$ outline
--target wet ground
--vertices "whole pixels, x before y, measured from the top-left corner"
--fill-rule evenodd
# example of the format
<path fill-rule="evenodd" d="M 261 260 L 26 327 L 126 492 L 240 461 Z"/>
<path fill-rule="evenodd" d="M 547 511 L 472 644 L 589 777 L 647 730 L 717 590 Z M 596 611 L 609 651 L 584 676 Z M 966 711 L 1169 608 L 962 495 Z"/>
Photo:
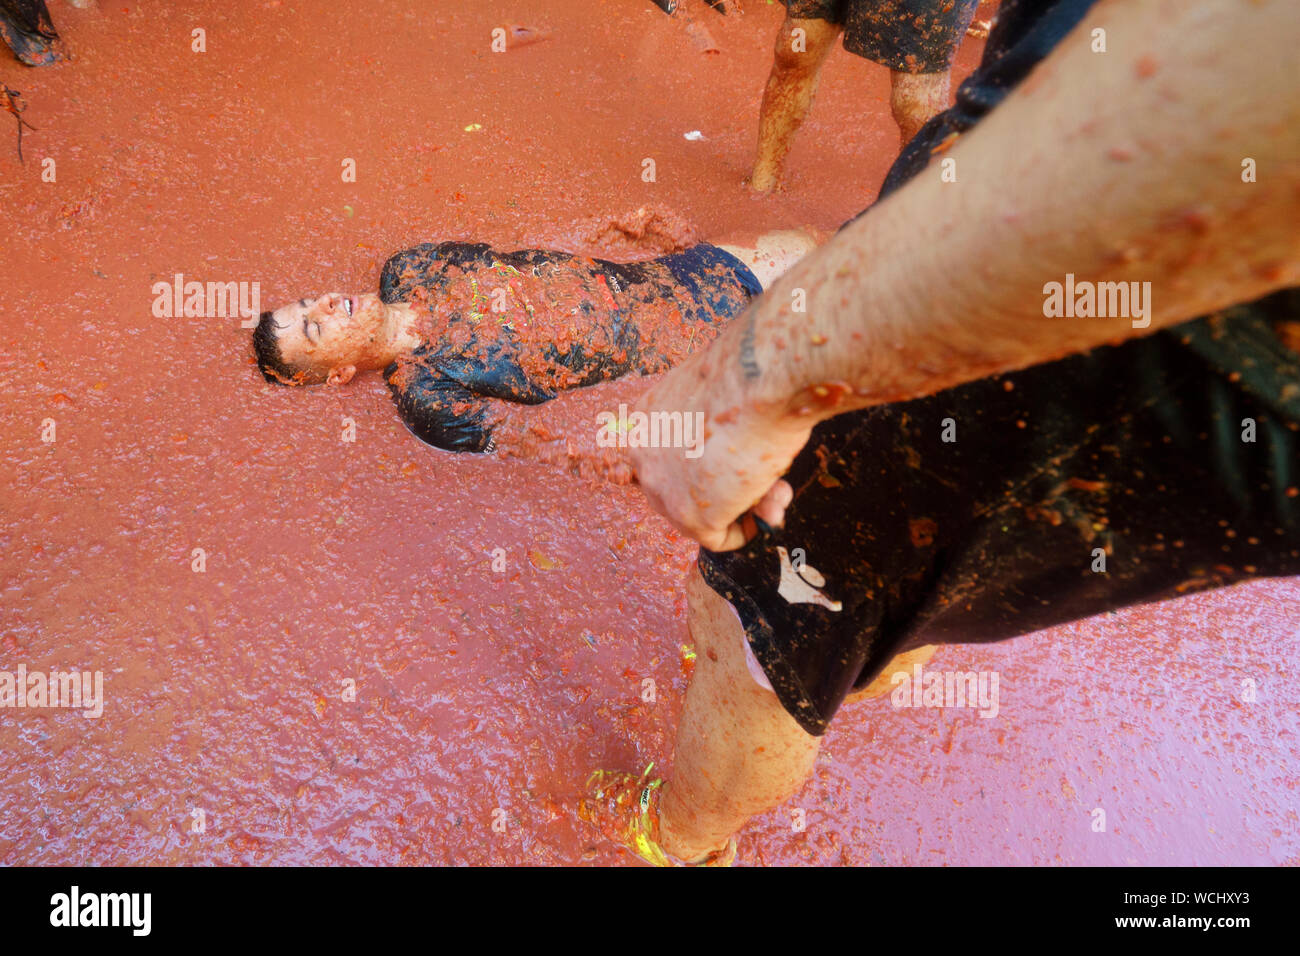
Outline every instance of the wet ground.
<path fill-rule="evenodd" d="M 0 863 L 621 863 L 630 858 L 593 838 L 574 816 L 580 784 L 592 768 L 666 768 L 684 681 L 682 577 L 694 553 L 631 490 L 587 484 L 535 463 L 452 456 L 423 447 L 403 429 L 377 376 L 340 390 L 288 390 L 263 383 L 237 318 L 155 318 L 151 287 L 157 280 L 260 281 L 264 308 L 316 291 L 374 289 L 383 258 L 418 241 L 462 239 L 587 251 L 577 224 L 660 202 L 713 238 L 807 224 L 828 231 L 870 201 L 896 149 L 884 71 L 837 51 L 791 161 L 788 193 L 759 201 L 742 190 L 779 6 L 749 0 L 743 19 L 702 14 L 723 52 L 702 55 L 678 26 L 642 0 L 431 3 L 373 0 L 362 19 L 331 2 L 103 3 L 85 12 L 54 2 L 73 61 L 38 71 L 0 60 L 0 80 L 25 96 L 24 167 L 0 138 L 0 670 L 103 670 L 107 705 L 98 721 L 70 711 L 0 710 Z M 944 648 L 929 667 L 998 671 L 1001 710 L 989 720 L 970 710 L 894 709 L 887 700 L 848 706 L 827 738 L 815 777 L 792 806 L 805 810 L 800 832 L 786 807 L 754 821 L 739 844 L 742 864 L 1203 864 L 1300 862 L 1300 712 L 1293 668 L 1300 642 L 1300 581 L 1265 582 L 1074 624 L 1003 645 Z M 550 39 L 493 54 L 491 28 L 510 23 L 551 31 Z M 981 44 L 967 41 L 957 75 L 969 71 Z M 193 29 L 206 30 L 206 53 L 191 52 Z M 356 160 L 356 183 L 340 180 L 343 159 Z M 657 182 L 642 182 L 643 159 L 656 159 Z M 341 441 L 344 417 L 356 420 L 356 442 Z M 55 159 L 56 182 L 41 181 L 44 159 Z"/>

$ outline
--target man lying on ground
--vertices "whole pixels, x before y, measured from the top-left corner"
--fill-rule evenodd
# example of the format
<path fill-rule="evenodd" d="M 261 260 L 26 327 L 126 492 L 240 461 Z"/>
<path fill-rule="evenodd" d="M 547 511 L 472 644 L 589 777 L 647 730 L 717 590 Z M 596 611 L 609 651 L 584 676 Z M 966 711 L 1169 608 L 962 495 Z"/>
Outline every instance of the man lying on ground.
<path fill-rule="evenodd" d="M 452 242 L 420 245 L 392 256 L 382 269 L 379 294 L 329 294 L 301 300 L 262 314 L 252 342 L 266 380 L 288 385 L 345 384 L 359 371 L 382 369 L 406 425 L 423 441 L 446 450 L 480 452 L 494 451 L 492 432 L 504 407 L 545 403 L 561 392 L 632 374 L 647 375 L 665 371 L 705 345 L 783 270 L 814 246 L 810 236 L 791 232 L 769 234 L 750 247 L 703 244 L 652 260 L 623 264 L 550 251 L 497 252 L 486 245 Z"/>

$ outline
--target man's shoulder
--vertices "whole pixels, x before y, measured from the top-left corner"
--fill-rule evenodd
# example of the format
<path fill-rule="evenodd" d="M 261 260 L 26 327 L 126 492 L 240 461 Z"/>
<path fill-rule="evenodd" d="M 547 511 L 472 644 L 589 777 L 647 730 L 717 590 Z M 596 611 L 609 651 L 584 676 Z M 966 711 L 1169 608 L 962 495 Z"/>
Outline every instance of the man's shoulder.
<path fill-rule="evenodd" d="M 395 254 L 387 260 L 381 273 L 380 286 L 381 298 L 388 302 L 405 300 L 415 287 L 435 288 L 446 280 L 448 267 L 454 267 L 454 272 L 469 273 L 505 267 L 536 273 L 541 268 L 567 267 L 578 258 L 571 254 L 553 250 L 527 249 L 503 252 L 486 243 L 473 243 L 453 240 L 436 243 L 423 243 Z"/>
<path fill-rule="evenodd" d="M 449 265 L 467 269 L 491 260 L 493 252 L 487 243 L 471 243 L 456 241 L 435 242 L 423 243 L 394 254 L 385 262 L 380 279 L 380 293 L 385 302 L 400 301 L 407 297 L 413 288 L 439 282 Z"/>

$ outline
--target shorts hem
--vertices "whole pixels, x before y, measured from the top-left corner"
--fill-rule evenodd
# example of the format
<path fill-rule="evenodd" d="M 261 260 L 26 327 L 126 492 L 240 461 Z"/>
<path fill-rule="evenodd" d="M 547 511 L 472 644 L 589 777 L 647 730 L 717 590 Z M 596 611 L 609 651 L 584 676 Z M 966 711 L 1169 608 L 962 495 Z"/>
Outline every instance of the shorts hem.
<path fill-rule="evenodd" d="M 812 697 L 783 659 L 775 646 L 773 630 L 756 605 L 730 577 L 715 565 L 709 552 L 701 549 L 697 563 L 702 577 L 711 589 L 734 607 L 740 618 L 746 641 L 772 686 L 773 691 L 786 711 L 806 733 L 817 738 L 827 732 L 832 715 L 822 715 L 814 705 Z"/>

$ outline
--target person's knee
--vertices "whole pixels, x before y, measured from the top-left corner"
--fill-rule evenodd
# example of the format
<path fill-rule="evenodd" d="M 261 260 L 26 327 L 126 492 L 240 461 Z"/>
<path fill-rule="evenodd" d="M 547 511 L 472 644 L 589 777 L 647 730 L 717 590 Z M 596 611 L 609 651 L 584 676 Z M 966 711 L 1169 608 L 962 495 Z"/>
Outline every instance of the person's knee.
<path fill-rule="evenodd" d="M 732 638 L 739 636 L 743 641 L 743 626 L 734 608 L 705 581 L 698 563 L 694 563 L 688 573 L 686 588 L 688 615 L 688 624 L 698 652 L 715 662 L 736 658 L 736 649 L 731 646 L 736 643 Z"/>
<path fill-rule="evenodd" d="M 689 573 L 687 582 L 688 624 L 697 652 L 697 667 L 718 668 L 727 680 L 750 692 L 757 692 L 777 702 L 775 692 L 749 646 L 742 622 L 734 607 L 705 581 L 696 563 Z"/>
<path fill-rule="evenodd" d="M 821 20 L 797 19 L 787 16 L 780 28 L 774 48 L 774 70 L 790 78 L 804 78 L 815 74 L 824 60 L 840 30 L 837 25 Z"/>
<path fill-rule="evenodd" d="M 913 121 L 919 125 L 946 108 L 949 86 L 948 73 L 912 74 L 893 72 L 891 87 L 891 106 L 895 119 L 901 123 L 905 120 Z"/>

